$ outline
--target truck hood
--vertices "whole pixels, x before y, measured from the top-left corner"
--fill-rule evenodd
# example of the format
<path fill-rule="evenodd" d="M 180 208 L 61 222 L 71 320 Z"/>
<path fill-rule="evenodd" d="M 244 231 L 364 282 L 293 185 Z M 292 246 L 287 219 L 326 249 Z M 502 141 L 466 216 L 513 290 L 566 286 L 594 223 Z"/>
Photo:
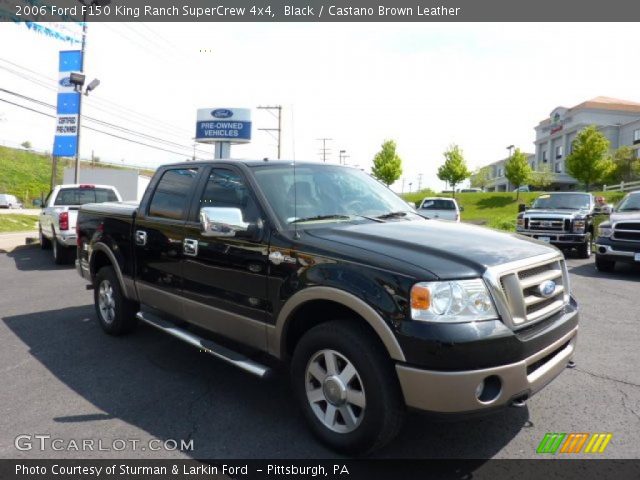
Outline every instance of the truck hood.
<path fill-rule="evenodd" d="M 525 216 L 530 217 L 530 216 L 553 217 L 563 216 L 564 217 L 569 217 L 579 215 L 585 215 L 589 212 L 586 210 L 556 209 L 530 209 L 525 212 Z"/>
<path fill-rule="evenodd" d="M 398 261 L 398 265 L 407 264 L 419 267 L 442 279 L 455 278 L 470 278 L 482 275 L 488 267 L 502 264 L 535 256 L 555 252 L 555 248 L 526 237 L 472 225 L 419 219 L 354 225 L 341 225 L 331 228 L 307 229 L 306 233 L 313 237 L 353 247 L 368 252 L 368 260 L 374 264 L 376 256 L 390 257 Z"/>
<path fill-rule="evenodd" d="M 621 221 L 640 221 L 640 211 L 632 211 L 628 212 L 615 212 L 610 215 L 610 222 L 613 223 Z"/>

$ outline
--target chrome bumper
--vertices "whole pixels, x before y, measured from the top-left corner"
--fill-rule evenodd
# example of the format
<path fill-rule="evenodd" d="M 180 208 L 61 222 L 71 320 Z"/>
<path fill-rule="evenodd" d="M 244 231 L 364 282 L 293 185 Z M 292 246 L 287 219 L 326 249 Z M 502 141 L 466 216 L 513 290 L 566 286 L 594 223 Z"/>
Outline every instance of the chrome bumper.
<path fill-rule="evenodd" d="M 638 248 L 638 252 L 629 251 L 621 250 L 617 250 L 609 245 L 604 245 L 596 244 L 596 250 L 595 250 L 598 255 L 608 256 L 623 257 L 628 257 L 633 259 L 637 253 L 640 253 L 640 245 Z"/>
<path fill-rule="evenodd" d="M 578 326 L 561 338 L 542 350 L 520 362 L 479 370 L 448 372 L 424 370 L 398 364 L 396 369 L 407 406 L 431 412 L 446 413 L 469 413 L 508 405 L 515 399 L 532 395 L 544 387 L 563 371 L 573 356 L 577 337 Z M 496 396 L 488 401 L 482 401 L 477 398 L 476 389 L 486 378 L 496 376 L 500 381 L 500 388 Z"/>
<path fill-rule="evenodd" d="M 69 247 L 76 247 L 76 237 L 75 233 L 73 234 L 58 233 L 56 236 L 57 239 L 60 244 Z"/>

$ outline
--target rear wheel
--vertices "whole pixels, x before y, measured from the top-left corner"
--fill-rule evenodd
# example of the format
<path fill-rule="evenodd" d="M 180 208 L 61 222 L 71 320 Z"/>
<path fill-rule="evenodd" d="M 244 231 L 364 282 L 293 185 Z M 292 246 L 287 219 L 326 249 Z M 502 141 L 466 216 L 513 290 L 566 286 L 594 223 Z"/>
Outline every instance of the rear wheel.
<path fill-rule="evenodd" d="M 56 265 L 64 265 L 68 263 L 69 259 L 69 249 L 66 247 L 60 244 L 54 234 L 52 241 L 51 239 L 52 249 L 52 253 L 54 261 Z"/>
<path fill-rule="evenodd" d="M 121 289 L 115 270 L 111 266 L 107 266 L 100 269 L 95 278 L 94 301 L 96 311 L 100 325 L 106 333 L 113 335 L 120 335 L 129 332 L 134 329 L 137 323 L 136 314 L 139 310 L 139 304 L 126 298 Z"/>
<path fill-rule="evenodd" d="M 365 326 L 345 321 L 332 321 L 312 328 L 300 340 L 294 352 L 291 372 L 294 391 L 312 431 L 321 441 L 339 452 L 363 454 L 381 447 L 393 439 L 401 427 L 404 415 L 404 403 L 393 364 L 387 353 L 370 331 Z"/>
<path fill-rule="evenodd" d="M 39 238 L 40 248 L 44 250 L 47 250 L 51 248 L 51 241 L 44 236 L 41 227 L 39 230 Z"/>
<path fill-rule="evenodd" d="M 615 269 L 615 261 L 606 258 L 600 255 L 596 254 L 595 264 L 598 271 L 605 272 L 613 272 Z"/>

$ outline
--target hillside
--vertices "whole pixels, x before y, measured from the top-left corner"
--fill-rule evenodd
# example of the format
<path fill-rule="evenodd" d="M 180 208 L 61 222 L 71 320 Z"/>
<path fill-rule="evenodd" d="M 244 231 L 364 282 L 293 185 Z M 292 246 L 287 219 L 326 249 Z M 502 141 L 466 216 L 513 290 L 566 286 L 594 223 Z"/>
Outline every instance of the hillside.
<path fill-rule="evenodd" d="M 45 155 L 20 149 L 16 149 L 0 146 L 0 193 L 9 193 L 17 196 L 26 207 L 30 207 L 33 200 L 47 194 L 50 190 L 51 172 L 52 167 L 50 157 Z M 58 163 L 57 174 L 58 183 L 62 181 L 64 168 L 73 165 L 73 161 L 66 159 L 60 159 Z M 99 168 L 112 168 L 121 169 L 127 167 L 100 163 Z M 141 174 L 152 175 L 153 170 L 140 170 Z M 87 162 L 82 162 L 82 167 L 91 165 Z"/>
<path fill-rule="evenodd" d="M 483 225 L 493 228 L 510 231 L 515 230 L 515 221 L 518 211 L 518 204 L 523 203 L 530 205 L 541 192 L 521 193 L 520 200 L 516 202 L 516 193 L 484 192 L 482 193 L 460 193 L 455 195 L 458 202 L 464 209 L 461 216 L 462 221 Z M 606 198 L 609 203 L 617 203 L 623 196 L 624 192 L 592 192 L 596 196 L 600 195 Z M 422 192 L 402 195 L 407 202 L 416 202 L 429 195 Z"/>

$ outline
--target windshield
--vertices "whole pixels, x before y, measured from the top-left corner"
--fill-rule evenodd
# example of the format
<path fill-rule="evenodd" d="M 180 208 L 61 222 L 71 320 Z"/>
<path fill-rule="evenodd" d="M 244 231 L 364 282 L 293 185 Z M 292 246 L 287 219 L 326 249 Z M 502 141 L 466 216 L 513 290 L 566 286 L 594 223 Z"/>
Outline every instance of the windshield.
<path fill-rule="evenodd" d="M 537 198 L 533 204 L 532 208 L 537 209 L 569 209 L 574 210 L 585 209 L 589 209 L 590 205 L 590 196 L 587 194 L 546 194 Z"/>
<path fill-rule="evenodd" d="M 442 199 L 426 199 L 421 206 L 421 209 L 432 210 L 455 210 L 456 208 L 454 202 L 450 200 Z"/>
<path fill-rule="evenodd" d="M 273 166 L 255 167 L 255 177 L 260 187 L 282 224 L 302 223 L 306 219 L 317 222 L 328 222 L 349 221 L 365 217 L 373 217 L 399 212 L 414 212 L 412 208 L 393 192 L 365 173 L 357 169 L 323 164 L 313 165 L 308 164 L 296 166 L 295 184 L 292 164 Z"/>
<path fill-rule="evenodd" d="M 100 188 L 79 188 L 66 188 L 59 191 L 54 203 L 55 206 L 78 206 L 90 203 L 98 203 L 119 201 L 113 190 Z"/>
<path fill-rule="evenodd" d="M 621 212 L 626 211 L 640 211 L 640 193 L 632 194 L 625 197 L 621 202 L 617 210 Z"/>

